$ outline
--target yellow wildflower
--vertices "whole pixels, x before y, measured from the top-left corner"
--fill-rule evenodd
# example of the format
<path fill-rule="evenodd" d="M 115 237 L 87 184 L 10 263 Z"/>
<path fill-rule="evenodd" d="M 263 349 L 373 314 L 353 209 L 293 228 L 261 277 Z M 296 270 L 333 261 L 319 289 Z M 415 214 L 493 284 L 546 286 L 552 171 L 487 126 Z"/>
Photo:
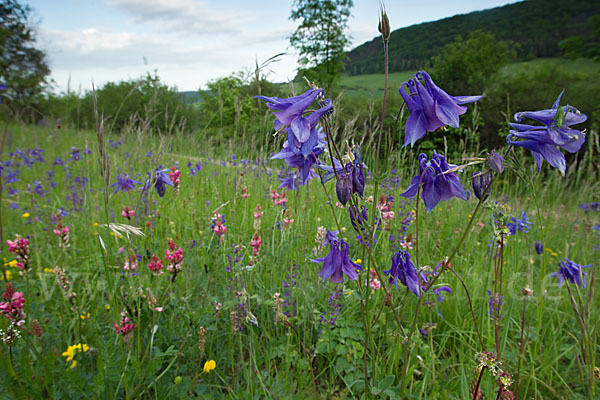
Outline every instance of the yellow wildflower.
<path fill-rule="evenodd" d="M 78 344 L 74 345 L 68 346 L 67 350 L 61 354 L 62 356 L 67 357 L 66 362 L 68 362 L 72 361 L 76 353 L 81 352 L 86 352 L 89 350 L 89 346 L 86 344 Z M 72 367 L 74 366 L 73 364 Z"/>
<path fill-rule="evenodd" d="M 80 315 L 80 319 L 83 320 L 88 319 L 92 316 L 91 315 L 88 311 L 88 313 L 84 313 Z"/>
<path fill-rule="evenodd" d="M 203 370 L 205 373 L 209 373 L 212 370 L 216 368 L 216 362 L 213 360 L 208 360 L 210 361 L 206 361 L 204 366 Z"/>
<path fill-rule="evenodd" d="M 11 268 L 16 268 L 18 267 L 18 263 L 16 259 L 12 260 L 7 263 L 4 263 L 4 266 L 7 266 Z"/>
<path fill-rule="evenodd" d="M 6 275 L 6 279 L 7 281 L 12 279 L 13 278 L 12 273 L 10 270 L 6 270 L 3 275 L 1 272 L 0 275 L 0 280 L 4 280 L 4 275 Z"/>
<path fill-rule="evenodd" d="M 23 219 L 24 218 L 28 218 L 30 217 L 30 213 L 26 212 L 22 214 Z"/>
<path fill-rule="evenodd" d="M 45 268 L 44 267 L 43 272 L 50 273 L 54 272 L 53 271 L 53 270 L 49 268 Z"/>
<path fill-rule="evenodd" d="M 93 225 L 95 227 L 99 226 L 99 223 L 98 222 L 94 222 Z"/>
<path fill-rule="evenodd" d="M 355 263 L 358 264 L 362 264 L 362 260 L 359 258 L 355 260 Z"/>

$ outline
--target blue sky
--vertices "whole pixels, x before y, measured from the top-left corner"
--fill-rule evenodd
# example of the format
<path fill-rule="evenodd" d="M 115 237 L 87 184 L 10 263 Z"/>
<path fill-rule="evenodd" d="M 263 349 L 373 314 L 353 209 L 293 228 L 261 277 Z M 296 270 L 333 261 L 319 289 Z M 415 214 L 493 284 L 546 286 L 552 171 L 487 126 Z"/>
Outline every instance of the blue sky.
<path fill-rule="evenodd" d="M 181 90 L 196 90 L 204 87 L 208 81 L 252 68 L 256 60 L 261 62 L 278 53 L 287 52 L 277 63 L 272 64 L 269 79 L 276 81 L 287 81 L 295 75 L 297 54 L 289 46 L 288 37 L 295 29 L 296 23 L 288 19 L 293 4 L 292 0 L 79 0 L 23 0 L 34 9 L 34 16 L 38 21 L 38 43 L 48 54 L 56 91 L 66 91 L 70 77 L 70 90 L 77 91 L 91 89 L 92 79 L 97 87 L 106 82 L 134 78 L 155 70 L 164 82 Z M 516 1 L 488 0 L 422 0 L 417 2 L 387 1 L 385 7 L 393 29 L 511 3 Z M 379 0 L 355 0 L 347 32 L 352 38 L 352 48 L 377 36 Z"/>

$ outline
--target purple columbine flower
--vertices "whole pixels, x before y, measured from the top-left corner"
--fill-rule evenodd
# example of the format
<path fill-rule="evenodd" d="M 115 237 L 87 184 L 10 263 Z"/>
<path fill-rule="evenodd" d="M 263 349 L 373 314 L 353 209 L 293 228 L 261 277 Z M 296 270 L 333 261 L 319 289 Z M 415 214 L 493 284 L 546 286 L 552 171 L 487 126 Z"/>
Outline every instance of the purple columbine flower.
<path fill-rule="evenodd" d="M 398 280 L 419 298 L 420 294 L 419 285 L 419 280 L 416 269 L 410 259 L 410 256 L 408 252 L 401 250 L 392 256 L 392 264 L 391 269 L 383 272 L 389 276 L 389 282 L 390 284 L 394 283 L 397 289 Z"/>
<path fill-rule="evenodd" d="M 281 183 L 278 187 L 279 189 L 284 188 L 288 190 L 292 191 L 297 189 L 296 179 L 296 175 L 295 173 L 291 173 L 284 177 L 280 177 L 278 178 Z"/>
<path fill-rule="evenodd" d="M 583 132 L 570 128 L 570 126 L 587 121 L 587 116 L 574 107 L 568 105 L 563 107 L 559 105 L 564 89 L 550 110 L 520 112 L 515 114 L 514 118 L 517 123 L 510 123 L 512 129 L 506 140 L 510 145 L 523 147 L 531 151 L 536 163 L 539 172 L 544 159 L 552 166 L 558 169 L 564 176 L 566 168 L 566 161 L 564 156 L 558 148 L 561 148 L 571 153 L 578 152 L 585 141 L 585 136 Z M 525 117 L 541 123 L 543 125 L 529 125 L 520 123 Z"/>
<path fill-rule="evenodd" d="M 419 172 L 413 179 L 410 185 L 405 192 L 400 195 L 404 197 L 415 197 L 417 193 L 422 174 L 424 174 L 422 182 L 422 195 L 427 211 L 431 211 L 440 201 L 447 201 L 453 197 L 457 197 L 467 201 L 465 192 L 456 173 L 447 171 L 455 166 L 448 164 L 444 156 L 440 155 L 434 150 L 431 161 L 427 161 L 427 157 L 424 153 L 419 156 Z"/>
<path fill-rule="evenodd" d="M 534 246 L 535 250 L 538 255 L 542 255 L 543 251 L 543 247 L 542 243 L 538 240 L 539 241 L 536 241 Z"/>
<path fill-rule="evenodd" d="M 581 268 L 587 268 L 592 266 L 591 264 L 583 266 L 575 263 L 567 258 L 566 258 L 561 262 L 559 264 L 559 271 L 553 274 L 552 276 L 558 278 L 558 286 L 561 288 L 565 280 L 583 287 L 586 288 L 587 282 L 585 276 L 588 273 Z"/>
<path fill-rule="evenodd" d="M 145 183 L 141 190 L 146 190 L 153 184 L 159 196 L 163 197 L 166 191 L 166 185 L 173 186 L 173 183 L 169 177 L 168 173 L 169 169 L 162 169 L 157 168 L 153 175 L 149 172 Z"/>
<path fill-rule="evenodd" d="M 0 84 L 0 90 L 7 90 L 7 86 L 3 84 Z M 0 105 L 1 103 L 1 96 L 0 98 Z"/>
<path fill-rule="evenodd" d="M 507 226 L 511 234 L 511 235 L 515 235 L 517 231 L 522 231 L 520 232 L 528 233 L 531 226 L 531 223 L 524 210 L 521 215 L 521 219 L 517 219 L 516 217 L 511 217 L 511 222 L 507 223 Z"/>
<path fill-rule="evenodd" d="M 347 276 L 349 280 L 356 280 L 358 277 L 356 270 L 362 270 L 362 267 L 349 259 L 349 248 L 348 243 L 343 240 L 339 240 L 333 232 L 329 231 L 326 236 L 330 246 L 330 251 L 327 256 L 311 260 L 316 263 L 323 263 L 323 268 L 318 274 L 324 281 L 328 279 L 335 283 L 343 283 L 343 273 Z"/>
<path fill-rule="evenodd" d="M 449 125 L 455 128 L 459 128 L 459 116 L 467 112 L 467 108 L 461 105 L 479 100 L 484 96 L 451 96 L 435 84 L 428 73 L 424 71 L 419 71 L 414 75 L 414 79 L 410 79 L 406 82 L 403 82 L 399 91 L 410 113 L 405 126 L 405 137 L 404 146 L 411 144 L 411 147 L 418 140 L 425 136 L 426 132 L 433 132 L 444 126 Z"/>
<path fill-rule="evenodd" d="M 323 100 L 321 108 L 307 113 L 307 108 L 318 98 L 322 98 L 323 90 L 310 89 L 302 95 L 284 99 L 275 97 L 255 96 L 266 101 L 267 105 L 276 117 L 274 128 L 277 132 L 286 129 L 288 139 L 280 152 L 274 155 L 271 159 L 283 159 L 289 167 L 298 168 L 301 184 L 305 184 L 311 178 L 310 170 L 317 161 L 318 156 L 323 152 L 325 141 L 325 134 L 317 124 L 322 116 L 329 112 L 332 108 L 331 100 L 327 99 Z"/>
<path fill-rule="evenodd" d="M 117 182 L 112 185 L 111 186 L 111 187 L 115 187 L 115 192 L 114 190 L 113 195 L 117 193 L 118 191 L 125 192 L 134 189 L 136 185 L 140 184 L 140 182 L 130 179 L 128 174 L 122 174 L 117 176 Z"/>
<path fill-rule="evenodd" d="M 311 88 L 301 95 L 288 98 L 283 98 L 260 96 L 255 97 L 266 101 L 268 107 L 272 110 L 276 118 L 273 126 L 276 131 L 281 130 L 284 126 L 289 126 L 292 133 L 299 143 L 303 143 L 308 140 L 312 130 L 322 115 L 328 112 L 332 107 L 330 103 L 305 117 L 303 115 L 308 107 L 319 97 L 323 96 L 323 89 L 316 90 Z"/>

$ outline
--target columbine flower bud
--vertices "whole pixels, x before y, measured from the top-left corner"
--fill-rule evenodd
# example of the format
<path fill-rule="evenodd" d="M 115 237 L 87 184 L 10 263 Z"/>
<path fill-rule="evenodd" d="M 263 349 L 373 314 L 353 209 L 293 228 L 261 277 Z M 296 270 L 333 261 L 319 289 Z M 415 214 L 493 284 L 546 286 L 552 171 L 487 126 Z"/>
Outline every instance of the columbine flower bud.
<path fill-rule="evenodd" d="M 493 150 L 492 153 L 488 153 L 487 155 L 488 163 L 491 169 L 498 173 L 502 173 L 504 169 L 504 158 L 500 154 Z"/>
<path fill-rule="evenodd" d="M 391 31 L 390 30 L 390 25 L 388 17 L 385 11 L 381 9 L 381 13 L 380 20 L 378 26 L 378 30 L 382 35 L 382 37 L 384 41 L 388 41 L 390 36 Z"/>
<path fill-rule="evenodd" d="M 541 255 L 543 252 L 543 247 L 542 243 L 538 240 L 535 244 L 535 250 L 538 255 Z"/>
<path fill-rule="evenodd" d="M 341 204 L 345 206 L 350 199 L 352 192 L 352 179 L 351 175 L 347 174 L 342 174 L 338 176 L 338 180 L 336 186 L 336 193 L 337 197 Z"/>
<path fill-rule="evenodd" d="M 488 173 L 474 172 L 472 178 L 473 191 L 476 197 L 484 202 L 486 200 L 489 194 L 489 190 L 487 188 L 491 181 L 490 175 Z"/>
<path fill-rule="evenodd" d="M 363 163 L 357 163 L 354 167 L 352 171 L 353 192 L 358 194 L 362 199 L 365 185 L 365 176 L 363 167 Z"/>

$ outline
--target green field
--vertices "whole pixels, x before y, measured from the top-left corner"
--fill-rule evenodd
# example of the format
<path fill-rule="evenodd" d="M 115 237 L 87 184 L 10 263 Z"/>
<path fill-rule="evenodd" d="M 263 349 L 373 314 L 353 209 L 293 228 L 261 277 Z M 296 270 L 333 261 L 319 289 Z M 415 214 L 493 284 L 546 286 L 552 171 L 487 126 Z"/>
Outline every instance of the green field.
<path fill-rule="evenodd" d="M 428 214 L 421 203 L 400 197 L 415 172 L 408 166 L 388 164 L 378 186 L 370 180 L 360 204 L 373 209 L 368 197 L 384 195 L 395 215 L 377 230 L 371 253 L 360 245 L 345 208 L 336 206 L 334 181 L 326 185 L 331 201 L 316 178 L 296 191 L 288 190 L 286 206 L 275 204 L 270 194 L 280 186 L 279 174 L 287 175 L 280 160 L 266 164 L 208 147 L 199 137 L 180 135 L 160 138 L 149 134 L 110 136 L 98 142 L 93 132 L 11 125 L 6 132 L 1 158 L 3 167 L 2 226 L 5 241 L 20 235 L 29 238 L 29 273 L 20 275 L 15 254 L 2 247 L 3 274 L 25 298 L 25 320 L 19 338 L 0 346 L 2 398 L 80 398 L 320 398 L 393 398 L 470 399 L 469 388 L 478 377 L 476 355 L 483 349 L 500 349 L 504 370 L 517 379 L 520 336 L 524 335 L 520 374 L 520 398 L 584 398 L 593 363 L 579 367 L 581 332 L 564 285 L 561 289 L 552 275 L 566 256 L 582 265 L 597 264 L 600 211 L 578 207 L 598 200 L 598 182 L 586 182 L 583 167 L 570 169 L 565 179 L 545 163 L 542 174 L 537 174 L 530 153 L 515 152 L 515 159 L 495 184 L 489 203 L 499 200 L 509 208 L 504 211 L 518 219 L 526 212 L 530 228 L 505 238 L 501 316 L 497 325 L 488 313 L 490 298 L 487 290 L 495 290 L 494 261 L 490 254 L 493 219 L 489 209 L 480 209 L 462 246 L 451 260 L 452 270 L 443 272 L 434 288 L 447 285 L 453 293 L 442 292 L 442 303 L 432 291 L 425 295 L 423 304 L 399 282 L 396 289 L 382 273 L 390 268 L 392 253 L 406 248 L 418 268 L 433 267 L 454 252 L 477 204 L 477 199 L 444 201 Z M 327 255 L 329 248 L 315 241 L 318 226 L 341 231 L 339 237 L 350 245 L 349 256 L 364 267 L 357 280 L 336 284 L 319 278 L 320 265 L 310 260 Z M 115 191 L 116 177 L 125 175 L 141 183 L 159 164 L 167 168 L 177 165 L 182 175 L 177 195 L 169 185 L 163 198 L 153 188 Z M 164 258 L 170 239 L 184 252 L 179 274 L 167 272 L 168 259 Z M 488 370 L 479 383 L 485 398 L 495 397 L 497 385 Z M 569 286 L 585 300 L 591 289 L 595 265 L 587 270 L 588 287 Z M 108 157 L 109 181 L 100 173 L 98 160 L 101 146 Z M 379 270 L 378 288 L 368 290 L 366 269 Z M 163 275 L 154 274 L 148 266 L 154 254 L 163 261 Z M 215 211 L 224 217 L 225 235 L 214 234 Z M 258 256 L 254 256 L 250 240 L 257 234 L 263 239 Z M 53 230 L 69 226 L 68 248 Z M 532 288 L 523 320 L 523 287 Z M 469 187 L 471 168 L 460 174 L 464 187 Z M 120 214 L 126 205 L 135 211 L 135 217 L 125 218 Z M 544 240 L 544 255 L 536 254 L 534 242 Z M 594 311 L 586 319 L 594 327 L 599 318 Z M 254 214 L 259 203 L 263 214 L 258 226 Z M 0 328 L 6 333 L 10 319 L 0 318 Z M 417 157 L 412 150 L 403 149 L 403 159 Z M 408 344 L 402 337 L 415 327 Z M 512 167 L 526 180 L 516 180 Z M 127 330 L 117 334 L 115 324 Z M 592 311 L 599 295 L 593 294 Z"/>

